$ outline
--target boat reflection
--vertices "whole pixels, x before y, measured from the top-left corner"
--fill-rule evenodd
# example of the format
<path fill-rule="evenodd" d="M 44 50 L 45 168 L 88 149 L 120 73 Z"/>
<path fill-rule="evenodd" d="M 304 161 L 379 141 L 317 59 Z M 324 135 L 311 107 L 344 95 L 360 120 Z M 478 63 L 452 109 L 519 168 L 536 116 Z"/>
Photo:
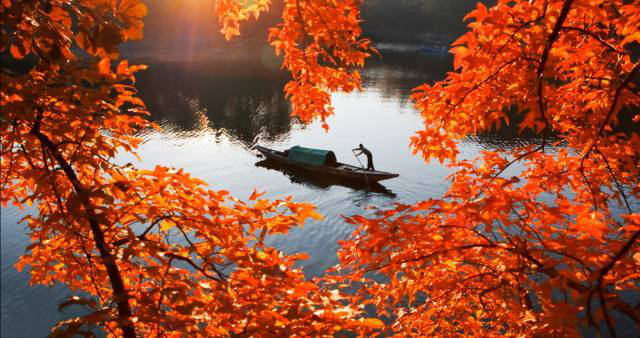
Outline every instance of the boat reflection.
<path fill-rule="evenodd" d="M 365 190 L 381 194 L 392 198 L 396 197 L 396 194 L 378 182 L 369 182 L 368 187 L 366 182 L 352 181 L 336 177 L 320 176 L 302 169 L 288 166 L 282 164 L 268 159 L 264 159 L 254 164 L 258 167 L 279 171 L 289 178 L 292 183 L 299 184 L 312 188 L 322 190 L 326 190 L 335 185 L 346 187 L 356 190 Z"/>

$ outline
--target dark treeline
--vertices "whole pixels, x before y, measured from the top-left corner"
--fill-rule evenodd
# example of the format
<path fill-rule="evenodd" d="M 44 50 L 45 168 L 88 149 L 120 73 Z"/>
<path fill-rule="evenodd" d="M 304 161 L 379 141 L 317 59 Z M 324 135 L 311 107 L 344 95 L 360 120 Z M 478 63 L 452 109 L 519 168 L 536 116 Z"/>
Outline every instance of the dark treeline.
<path fill-rule="evenodd" d="M 463 20 L 464 16 L 475 8 L 479 0 L 367 0 L 363 3 L 362 14 L 364 21 L 362 26 L 365 34 L 376 41 L 387 42 L 413 43 L 428 44 L 447 44 L 451 42 L 467 30 L 467 24 Z M 492 0 L 480 0 L 487 5 L 496 2 Z"/>
<path fill-rule="evenodd" d="M 282 5 L 281 0 L 274 0 L 270 11 L 256 20 L 251 19 L 241 27 L 242 37 L 229 42 L 225 42 L 219 31 L 219 26 L 214 13 L 214 1 L 190 0 L 179 1 L 165 0 L 147 1 L 149 12 L 145 20 L 145 39 L 132 45 L 136 48 L 140 48 L 148 53 L 152 51 L 191 53 L 207 53 L 231 47 L 260 47 L 265 45 L 268 29 L 279 22 Z M 364 36 L 372 38 L 376 42 L 389 42 L 442 45 L 452 41 L 467 29 L 463 17 L 476 6 L 477 0 L 366 0 L 363 5 L 362 12 Z M 488 4 L 496 1 L 490 0 L 481 0 Z"/>

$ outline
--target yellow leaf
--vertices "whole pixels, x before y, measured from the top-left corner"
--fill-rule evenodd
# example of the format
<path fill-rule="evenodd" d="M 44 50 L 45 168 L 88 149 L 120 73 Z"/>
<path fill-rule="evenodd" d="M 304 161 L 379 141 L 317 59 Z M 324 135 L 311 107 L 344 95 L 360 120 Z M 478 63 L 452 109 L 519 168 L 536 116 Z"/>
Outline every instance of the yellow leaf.
<path fill-rule="evenodd" d="M 361 321 L 361 325 L 362 325 L 369 328 L 376 329 L 381 328 L 385 325 L 384 324 L 380 319 L 374 318 L 366 318 L 362 320 Z"/>
<path fill-rule="evenodd" d="M 259 251 L 256 254 L 256 255 L 259 259 L 264 260 L 269 257 L 265 252 Z"/>
<path fill-rule="evenodd" d="M 445 261 L 444 264 L 448 266 L 450 269 L 454 271 L 458 269 L 457 268 L 456 262 L 449 260 L 447 261 Z"/>
<path fill-rule="evenodd" d="M 160 228 L 162 231 L 166 231 L 170 229 L 174 226 L 173 222 L 169 221 L 161 221 L 160 224 Z"/>

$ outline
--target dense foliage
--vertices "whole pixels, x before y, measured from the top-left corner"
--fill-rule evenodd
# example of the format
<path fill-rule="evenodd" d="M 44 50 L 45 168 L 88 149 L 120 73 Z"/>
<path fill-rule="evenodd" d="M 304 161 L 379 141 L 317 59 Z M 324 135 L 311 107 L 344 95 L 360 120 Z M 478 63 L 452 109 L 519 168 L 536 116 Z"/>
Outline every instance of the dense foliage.
<path fill-rule="evenodd" d="M 349 222 L 360 226 L 353 239 L 344 243 L 341 258 L 342 269 L 355 270 L 347 278 L 361 283 L 358 302 L 375 304 L 380 314 L 389 314 L 395 319 L 389 330 L 404 333 L 434 333 L 457 332 L 473 335 L 579 335 L 579 327 L 588 324 L 615 335 L 614 310 L 638 325 L 640 320 L 637 304 L 629 303 L 640 290 L 640 268 L 638 199 L 640 195 L 640 137 L 638 133 L 640 97 L 637 78 L 640 62 L 632 50 L 640 41 L 640 7 L 638 1 L 604 1 L 570 0 L 562 1 L 500 1 L 490 9 L 480 4 L 468 16 L 470 31 L 453 43 L 454 71 L 443 81 L 414 88 L 413 99 L 424 120 L 424 128 L 411 139 L 412 147 L 428 161 L 437 159 L 456 169 L 446 196 L 381 212 L 378 218 L 350 217 Z M 485 151 L 479 159 L 458 159 L 457 142 L 466 136 L 491 130 L 509 122 L 509 116 L 518 116 L 520 131 L 532 130 L 541 136 L 539 142 L 507 151 Z M 381 284 L 366 277 L 373 270 L 389 279 Z M 557 151 L 549 149 L 551 144 L 558 146 Z M 627 123 L 622 133 L 620 122 Z"/>
<path fill-rule="evenodd" d="M 415 88 L 412 98 L 425 123 L 411 141 L 413 149 L 428 161 L 438 159 L 456 169 L 446 196 L 380 211 L 377 218 L 351 217 L 346 220 L 359 228 L 339 253 L 341 265 L 320 284 L 309 282 L 292 264 L 303 255 L 287 257 L 262 243 L 266 235 L 281 233 L 311 217 L 320 217 L 309 204 L 261 199 L 257 192 L 245 203 L 223 192 L 206 190 L 203 183 L 185 173 L 160 167 L 149 172 L 113 162 L 116 151 L 136 151 L 138 129 L 155 127 L 145 120 L 144 103 L 136 97 L 134 73 L 142 68 L 118 60 L 117 44 L 141 37 L 146 7 L 135 0 L 49 1 L 2 1 L 2 50 L 12 60 L 27 60 L 34 65 L 21 74 L 4 69 L 0 94 L 2 149 L 2 203 L 36 204 L 39 214 L 26 217 L 33 241 L 17 266 L 29 265 L 33 283 L 62 282 L 95 298 L 73 298 L 60 306 L 81 305 L 91 309 L 90 314 L 58 324 L 55 334 L 80 333 L 98 324 L 113 335 L 331 335 L 343 329 L 363 333 L 376 329 L 401 335 L 575 335 L 582 324 L 616 335 L 612 310 L 640 325 L 640 311 L 627 298 L 640 292 L 640 215 L 638 211 L 640 168 L 638 57 L 632 50 L 640 43 L 640 7 L 637 1 L 556 0 L 500 1 L 490 9 L 481 4 L 467 16 L 470 30 L 453 44 L 455 70 L 443 81 Z M 285 87 L 294 115 L 306 121 L 331 115 L 330 93 L 361 88 L 357 69 L 375 51 L 368 40 L 360 38 L 360 0 L 282 0 L 282 23 L 270 31 L 269 39 L 293 78 Z M 458 159 L 457 143 L 468 135 L 488 131 L 510 121 L 508 116 L 519 116 L 519 130 L 539 133 L 539 142 L 507 151 L 487 151 L 476 160 Z M 240 34 L 242 22 L 266 12 L 271 1 L 217 0 L 216 9 L 226 39 Z M 362 308 L 371 303 L 390 324 L 362 316 Z M 356 295 L 338 291 L 355 285 Z M 622 131 L 621 120 L 633 127 Z"/>
<path fill-rule="evenodd" d="M 140 129 L 155 127 L 146 120 L 144 103 L 136 97 L 134 73 L 145 66 L 130 66 L 127 61 L 112 62 L 118 58 L 117 44 L 141 37 L 146 6 L 136 1 L 2 1 L 2 51 L 10 53 L 9 66 L 19 60 L 34 64 L 24 73 L 13 72 L 3 63 L 1 98 L 2 171 L 2 203 L 37 205 L 38 214 L 26 217 L 32 242 L 16 267 L 29 266 L 33 283 L 44 284 L 62 282 L 75 291 L 82 291 L 94 298 L 74 297 L 60 306 L 83 305 L 89 310 L 87 315 L 62 322 L 53 330 L 54 336 L 87 333 L 98 324 L 113 336 L 183 334 L 218 335 L 267 333 L 280 336 L 326 334 L 345 328 L 368 328 L 382 325 L 378 319 L 354 320 L 359 310 L 343 305 L 340 292 L 321 289 L 305 279 L 301 271 L 292 265 L 304 255 L 286 256 L 263 243 L 266 236 L 300 225 L 309 217 L 320 218 L 311 205 L 288 200 L 262 200 L 256 192 L 248 202 L 239 201 L 224 191 L 208 191 L 203 182 L 183 172 L 161 167 L 148 171 L 113 162 L 117 151 L 134 151 L 140 141 L 135 135 Z"/>

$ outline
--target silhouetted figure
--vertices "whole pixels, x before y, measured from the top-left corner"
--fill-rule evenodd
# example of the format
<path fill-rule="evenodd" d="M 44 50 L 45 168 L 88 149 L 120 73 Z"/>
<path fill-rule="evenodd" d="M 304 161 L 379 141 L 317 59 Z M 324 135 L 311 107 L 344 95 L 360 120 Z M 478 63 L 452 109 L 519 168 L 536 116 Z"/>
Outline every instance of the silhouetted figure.
<path fill-rule="evenodd" d="M 374 168 L 372 156 L 372 153 L 366 148 L 361 144 L 359 144 L 359 148 L 353 149 L 355 151 L 359 150 L 361 152 L 354 154 L 357 156 L 361 154 L 365 154 L 367 158 L 367 170 L 375 170 Z"/>

